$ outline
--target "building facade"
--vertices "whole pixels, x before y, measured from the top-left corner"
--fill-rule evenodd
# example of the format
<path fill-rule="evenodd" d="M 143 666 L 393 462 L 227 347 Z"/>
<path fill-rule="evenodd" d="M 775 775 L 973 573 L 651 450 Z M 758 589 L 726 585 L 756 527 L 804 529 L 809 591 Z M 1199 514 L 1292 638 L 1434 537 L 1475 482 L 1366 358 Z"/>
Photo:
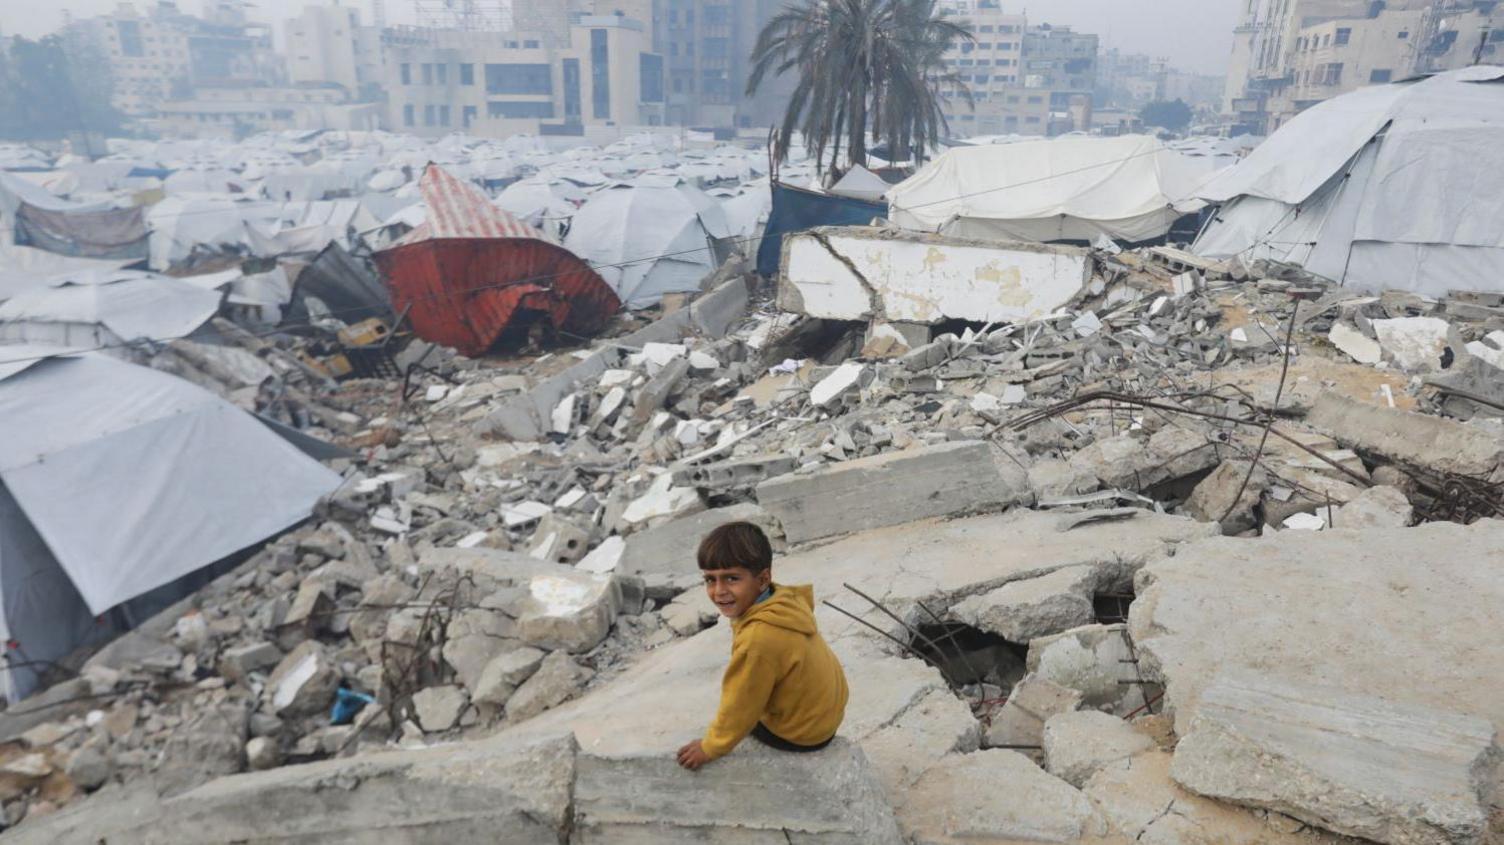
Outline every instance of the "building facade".
<path fill-rule="evenodd" d="M 950 0 L 942 8 L 950 15 L 968 23 L 975 40 L 957 42 L 945 56 L 948 68 L 957 75 L 971 96 L 970 106 L 960 86 L 943 86 L 941 92 L 951 133 L 960 137 L 1001 134 L 1052 135 L 1091 128 L 1092 99 L 1096 81 L 1098 38 L 1094 35 L 1073 32 L 1069 27 L 1029 26 L 1025 15 L 1005 13 L 995 0 Z"/>
<path fill-rule="evenodd" d="M 568 44 L 556 44 L 549 32 L 390 29 L 383 32 L 388 128 L 432 138 L 458 131 L 492 138 L 518 134 L 577 134 L 592 125 L 643 126 L 665 124 L 664 57 L 651 50 L 652 35 L 647 24 L 623 16 L 576 16 L 570 25 Z"/>
<path fill-rule="evenodd" d="M 298 17 L 287 20 L 284 29 L 284 49 L 289 83 L 295 84 L 332 84 L 341 87 L 351 100 L 369 101 L 380 98 L 379 87 L 384 79 L 380 31 L 377 27 L 363 26 L 358 9 L 342 6 L 319 6 L 309 4 Z"/>
<path fill-rule="evenodd" d="M 343 89 L 332 87 L 227 86 L 198 88 L 191 97 L 161 103 L 148 123 L 160 136 L 172 138 L 216 138 L 233 141 L 261 132 L 291 130 L 375 130 L 382 127 L 384 107 L 378 103 L 351 103 Z"/>
<path fill-rule="evenodd" d="M 1504 41 L 1504 5 L 1494 0 L 1245 0 L 1242 18 L 1234 33 L 1235 39 L 1223 101 L 1223 115 L 1231 130 L 1269 134 L 1312 105 L 1362 86 L 1400 80 L 1415 75 L 1499 60 L 1498 45 Z"/>
<path fill-rule="evenodd" d="M 159 105 L 167 100 L 189 96 L 195 87 L 276 83 L 282 79 L 281 62 L 273 48 L 270 27 L 245 21 L 242 3 L 219 0 L 209 5 L 210 17 L 206 19 L 184 13 L 175 2 L 161 1 L 140 7 L 124 1 L 112 13 L 71 23 L 69 34 L 89 39 L 96 50 L 107 59 L 112 79 L 112 105 L 130 117 L 154 116 Z"/>

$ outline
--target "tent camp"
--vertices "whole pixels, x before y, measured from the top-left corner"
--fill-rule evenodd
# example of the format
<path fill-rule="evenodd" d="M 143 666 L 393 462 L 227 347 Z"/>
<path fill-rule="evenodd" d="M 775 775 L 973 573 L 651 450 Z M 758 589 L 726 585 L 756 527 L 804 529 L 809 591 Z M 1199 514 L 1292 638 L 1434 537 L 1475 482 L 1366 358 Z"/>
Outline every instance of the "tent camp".
<path fill-rule="evenodd" d="M 904 228 L 967 238 L 1042 241 L 1093 241 L 1102 235 L 1129 243 L 1164 237 L 1178 217 L 1196 211 L 1204 205 L 1190 196 L 1207 171 L 1207 164 L 1185 158 L 1148 136 L 1124 136 L 1112 138 L 1068 137 L 1000 145 L 966 146 L 950 149 L 887 192 L 891 221 Z"/>
<path fill-rule="evenodd" d="M 718 266 L 716 240 L 730 237 L 731 231 L 721 207 L 713 198 L 674 175 L 644 175 L 631 182 L 619 182 L 591 196 L 574 217 L 564 245 L 593 265 L 629 309 L 644 308 L 658 303 L 665 293 L 698 291 L 701 281 Z"/>
<path fill-rule="evenodd" d="M 36 684 L 36 669 L 17 665 L 25 661 L 55 661 L 77 647 L 140 621 L 114 609 L 144 594 L 176 583 L 307 518 L 318 500 L 338 487 L 341 477 L 311 459 L 251 415 L 177 377 L 96 354 L 52 358 L 36 347 L 0 347 L 0 482 L 0 638 L 9 643 L 8 670 L 0 674 L 0 685 L 13 702 Z"/>
<path fill-rule="evenodd" d="M 1269 258 L 1299 264 L 1311 273 L 1364 290 L 1407 290 L 1436 297 L 1458 287 L 1504 292 L 1504 68 L 1479 66 L 1393 84 L 1366 87 L 1319 104 L 1295 117 L 1241 162 L 1209 182 L 1200 193 L 1205 200 L 1222 204 L 1193 245 L 1195 253 L 1209 257 Z"/>
<path fill-rule="evenodd" d="M 134 260 L 145 257 L 148 244 L 144 210 L 137 206 L 117 207 L 114 202 L 74 202 L 57 197 L 46 189 L 10 173 L 0 172 L 0 220 L 13 229 L 14 243 L 38 247 L 56 253 L 85 258 Z"/>
<path fill-rule="evenodd" d="M 111 346 L 143 338 L 157 340 L 187 337 L 218 313 L 223 294 L 183 280 L 135 270 L 83 270 L 52 279 L 44 286 L 23 292 L 0 304 L 0 342 L 83 347 Z"/>
<path fill-rule="evenodd" d="M 436 165 L 429 165 L 420 182 L 426 208 L 426 221 L 375 256 L 395 309 L 406 314 L 416 333 L 426 340 L 454 347 L 474 357 L 493 347 L 506 331 L 543 320 L 555 330 L 589 337 L 620 309 L 620 302 L 605 282 L 583 261 L 544 234 L 492 204 L 475 186 L 463 182 Z"/>

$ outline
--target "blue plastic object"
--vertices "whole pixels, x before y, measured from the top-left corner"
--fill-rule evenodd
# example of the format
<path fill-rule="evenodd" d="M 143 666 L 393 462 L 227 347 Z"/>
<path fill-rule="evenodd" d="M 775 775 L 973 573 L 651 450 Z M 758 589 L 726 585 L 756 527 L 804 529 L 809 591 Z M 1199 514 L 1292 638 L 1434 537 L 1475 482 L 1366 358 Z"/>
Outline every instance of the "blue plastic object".
<path fill-rule="evenodd" d="M 335 725 L 349 724 L 354 718 L 365 706 L 375 703 L 375 698 L 369 695 L 341 687 L 336 690 L 336 697 L 330 713 L 330 724 Z"/>

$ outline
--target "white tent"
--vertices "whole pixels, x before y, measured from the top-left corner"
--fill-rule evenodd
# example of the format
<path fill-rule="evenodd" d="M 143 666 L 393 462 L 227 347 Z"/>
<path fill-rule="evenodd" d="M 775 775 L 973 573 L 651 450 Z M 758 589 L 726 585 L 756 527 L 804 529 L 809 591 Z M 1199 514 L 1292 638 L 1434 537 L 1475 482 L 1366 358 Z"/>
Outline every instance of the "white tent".
<path fill-rule="evenodd" d="M 829 193 L 833 195 L 858 199 L 870 202 L 879 202 L 893 186 L 871 171 L 859 164 L 853 166 L 843 177 L 830 187 Z"/>
<path fill-rule="evenodd" d="M 179 279 L 134 270 L 85 270 L 54 278 L 43 287 L 23 292 L 0 305 L 0 342 L 87 347 L 114 345 L 139 339 L 163 340 L 187 337 L 214 316 L 220 307 L 222 294 Z"/>
<path fill-rule="evenodd" d="M 1400 289 L 1437 297 L 1455 288 L 1504 292 L 1504 68 L 1497 67 L 1473 67 L 1421 79 L 1365 88 L 1322 103 L 1295 117 L 1242 161 L 1209 182 L 1200 193 L 1204 200 L 1223 203 L 1192 248 L 1207 257 L 1269 258 L 1299 264 L 1311 273 L 1364 290 Z"/>
<path fill-rule="evenodd" d="M 564 246 L 592 265 L 628 308 L 643 308 L 658 303 L 665 293 L 697 291 L 702 280 L 717 267 L 714 240 L 729 237 L 730 231 L 723 210 L 715 200 L 674 176 L 640 176 L 632 183 L 619 183 L 594 194 L 575 214 Z"/>
<path fill-rule="evenodd" d="M 55 660 L 82 644 L 98 629 L 93 620 L 116 606 L 189 575 L 280 532 L 309 516 L 318 500 L 338 487 L 340 476 L 312 460 L 252 416 L 200 388 L 168 374 L 97 355 L 36 359 L 48 351 L 24 347 L 0 347 L 0 510 L 0 639 L 20 646 L 11 653 L 29 661 Z M 13 702 L 31 690 L 36 673 L 14 667 L 0 675 L 0 684 Z"/>
<path fill-rule="evenodd" d="M 1132 243 L 1164 236 L 1177 218 L 1204 205 L 1189 196 L 1205 174 L 1205 166 L 1186 159 L 1147 135 L 1110 138 L 1072 137 L 1007 144 L 954 147 L 887 192 L 892 222 L 905 228 L 962 237 L 1043 241 L 1069 240 L 1092 241 L 1103 235 Z"/>
<path fill-rule="evenodd" d="M 107 260 L 73 257 L 30 247 L 0 244 L 0 303 L 24 291 L 45 287 L 50 279 L 72 272 L 87 270 L 109 271 L 118 269 L 132 262 L 124 260 Z"/>

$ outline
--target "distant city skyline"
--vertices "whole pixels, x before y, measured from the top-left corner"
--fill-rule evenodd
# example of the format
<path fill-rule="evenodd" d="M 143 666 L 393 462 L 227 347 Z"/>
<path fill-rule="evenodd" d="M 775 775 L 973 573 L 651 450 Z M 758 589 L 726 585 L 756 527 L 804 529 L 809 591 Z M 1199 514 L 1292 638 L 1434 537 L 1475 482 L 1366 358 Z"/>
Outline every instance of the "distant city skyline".
<path fill-rule="evenodd" d="M 1065 25 L 1101 36 L 1102 50 L 1115 48 L 1125 53 L 1141 53 L 1168 59 L 1173 67 L 1192 72 L 1220 75 L 1226 72 L 1238 10 L 1238 0 L 1033 0 L 1001 0 L 1005 10 L 1028 13 L 1032 22 Z M 24 4 L 19 0 L 0 0 L 0 33 L 36 38 L 54 31 L 63 23 L 65 10 L 78 19 L 113 11 L 122 0 L 69 0 L 48 4 Z M 250 18 L 275 23 L 297 15 L 310 0 L 252 0 Z M 385 0 L 388 24 L 412 24 L 417 20 L 411 0 Z M 371 22 L 371 0 L 322 1 L 317 5 L 342 5 L 359 9 L 365 22 Z M 194 15 L 202 12 L 203 0 L 179 0 L 179 7 Z M 156 0 L 134 0 L 138 9 L 144 10 Z"/>

